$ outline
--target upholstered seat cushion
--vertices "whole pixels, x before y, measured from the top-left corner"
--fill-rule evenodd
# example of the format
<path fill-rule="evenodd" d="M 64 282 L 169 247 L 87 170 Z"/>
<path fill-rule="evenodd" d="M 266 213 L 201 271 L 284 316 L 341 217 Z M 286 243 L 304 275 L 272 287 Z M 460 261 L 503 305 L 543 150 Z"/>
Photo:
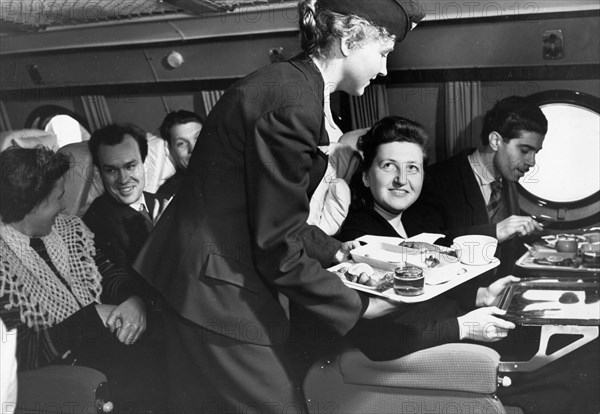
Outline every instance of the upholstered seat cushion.
<path fill-rule="evenodd" d="M 42 368 L 19 372 L 18 377 L 18 403 L 16 413 L 91 413 L 96 412 L 97 397 L 108 397 L 108 393 L 103 396 L 106 391 L 99 389 L 106 387 L 106 376 L 102 373 L 91 368 L 81 366 L 51 365 Z"/>
<path fill-rule="evenodd" d="M 349 145 L 334 143 L 329 145 L 328 149 L 329 153 L 329 162 L 325 175 L 311 197 L 310 204 L 310 213 L 307 222 L 317 226 L 323 230 L 327 235 L 335 235 L 339 230 L 348 213 L 351 200 L 351 192 L 348 184 L 352 176 L 360 164 L 360 157 L 357 151 Z"/>
<path fill-rule="evenodd" d="M 495 373 L 499 364 L 499 354 L 495 351 L 484 346 L 469 344 L 453 343 L 418 351 L 401 358 L 390 361 L 371 361 L 361 351 L 354 349 L 343 353 L 339 361 L 341 373 L 345 383 L 378 386 L 462 391 L 485 394 L 491 394 L 496 392 L 497 385 L 496 376 L 489 373 Z"/>

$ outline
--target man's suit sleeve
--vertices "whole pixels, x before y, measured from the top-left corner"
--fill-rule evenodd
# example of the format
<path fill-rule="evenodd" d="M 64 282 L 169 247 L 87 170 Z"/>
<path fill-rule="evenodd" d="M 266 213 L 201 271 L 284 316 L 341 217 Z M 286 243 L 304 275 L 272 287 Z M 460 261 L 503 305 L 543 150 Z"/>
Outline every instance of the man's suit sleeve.
<path fill-rule="evenodd" d="M 120 227 L 115 225 L 111 216 L 108 212 L 101 213 L 102 208 L 95 201 L 82 218 L 87 227 L 94 233 L 94 241 L 96 246 L 101 249 L 105 257 L 112 262 L 123 265 L 129 263 L 124 241 L 127 236 Z"/>
<path fill-rule="evenodd" d="M 321 124 L 321 120 L 301 106 L 288 106 L 266 114 L 257 122 L 252 138 L 245 148 L 248 214 L 255 255 L 255 265 L 263 278 L 292 301 L 312 312 L 338 329 L 339 333 L 344 334 L 351 329 L 364 312 L 369 300 L 364 301 L 356 292 L 346 287 L 339 278 L 323 269 L 319 262 L 310 257 L 319 249 L 325 256 L 339 247 L 339 242 L 306 223 L 309 209 L 309 201 L 306 193 L 309 183 L 309 173 L 316 148 L 315 136 L 321 132 L 313 127 Z"/>
<path fill-rule="evenodd" d="M 328 236 L 325 232 L 315 225 L 307 225 L 300 233 L 304 247 L 308 256 L 319 261 L 322 267 L 328 267 L 332 265 L 332 259 L 341 247 L 341 242 Z"/>

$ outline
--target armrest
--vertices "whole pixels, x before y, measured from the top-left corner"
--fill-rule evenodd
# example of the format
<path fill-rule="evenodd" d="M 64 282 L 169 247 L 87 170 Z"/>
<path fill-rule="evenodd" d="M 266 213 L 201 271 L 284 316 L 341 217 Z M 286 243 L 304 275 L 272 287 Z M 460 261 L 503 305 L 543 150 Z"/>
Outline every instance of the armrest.
<path fill-rule="evenodd" d="M 339 363 L 344 382 L 350 384 L 392 387 L 429 389 L 455 391 L 463 391 L 476 393 L 489 394 L 495 393 L 497 388 L 497 374 L 500 358 L 497 352 L 484 346 L 472 344 L 453 343 L 422 350 L 392 361 L 371 361 L 363 353 L 356 349 L 352 349 L 342 354 Z"/>
<path fill-rule="evenodd" d="M 51 365 L 42 368 L 18 372 L 18 397 L 17 412 L 21 413 L 44 412 L 50 412 L 91 413 L 96 412 L 96 407 L 102 406 L 107 398 L 107 378 L 103 373 L 91 368 L 80 366 L 71 366 Z M 102 408 L 107 412 L 113 408 L 109 405 Z"/>

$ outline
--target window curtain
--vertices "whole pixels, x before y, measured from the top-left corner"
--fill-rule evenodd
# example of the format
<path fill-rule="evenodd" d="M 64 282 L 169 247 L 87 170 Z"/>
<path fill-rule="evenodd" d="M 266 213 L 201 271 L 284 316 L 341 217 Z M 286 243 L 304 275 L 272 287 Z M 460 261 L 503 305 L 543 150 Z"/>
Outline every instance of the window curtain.
<path fill-rule="evenodd" d="M 381 84 L 374 84 L 366 88 L 365 93 L 359 97 L 350 96 L 351 123 L 352 129 L 369 128 L 378 120 L 389 115 L 389 110 L 387 92 L 386 86 Z"/>
<path fill-rule="evenodd" d="M 446 99 L 445 110 L 446 138 L 446 157 L 450 157 L 467 148 L 476 147 L 480 145 L 481 112 L 482 108 L 481 85 L 479 81 L 457 81 L 445 83 L 445 95 Z"/>
<path fill-rule="evenodd" d="M 6 109 L 4 102 L 0 101 L 0 131 L 8 131 L 12 130 L 11 124 Z"/>
<path fill-rule="evenodd" d="M 214 106 L 224 93 L 224 90 L 212 90 L 210 91 L 201 91 L 202 98 L 204 106 L 205 113 L 208 117 L 208 115 Z"/>
<path fill-rule="evenodd" d="M 96 130 L 112 123 L 112 119 L 108 105 L 105 97 L 101 95 L 90 95 L 81 97 L 85 113 L 90 129 L 90 133 Z"/>

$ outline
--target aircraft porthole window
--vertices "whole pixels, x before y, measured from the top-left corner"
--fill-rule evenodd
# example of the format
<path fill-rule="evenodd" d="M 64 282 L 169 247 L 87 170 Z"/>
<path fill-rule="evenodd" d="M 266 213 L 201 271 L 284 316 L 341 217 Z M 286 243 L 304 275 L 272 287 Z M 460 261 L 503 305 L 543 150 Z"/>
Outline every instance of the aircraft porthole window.
<path fill-rule="evenodd" d="M 56 115 L 49 120 L 44 129 L 48 132 L 54 133 L 57 137 L 58 146 L 62 147 L 68 144 L 89 140 L 90 136 L 89 132 L 75 119 L 68 115 Z"/>
<path fill-rule="evenodd" d="M 573 91 L 548 91 L 528 97 L 538 103 L 548 120 L 548 132 L 544 141 L 543 148 L 536 157 L 536 166 L 520 180 L 520 198 L 522 209 L 528 214 L 534 215 L 550 222 L 555 228 L 574 228 L 594 223 L 600 211 L 600 98 Z"/>
<path fill-rule="evenodd" d="M 542 150 L 536 157 L 537 166 L 520 182 L 524 188 L 534 195 L 547 200 L 566 203 L 581 200 L 597 192 L 600 187 L 600 175 L 598 171 L 600 148 L 600 118 L 598 114 L 588 109 L 569 104 L 556 103 L 541 106 L 542 111 L 550 121 L 549 130 Z"/>
<path fill-rule="evenodd" d="M 48 105 L 37 108 L 30 114 L 25 123 L 26 128 L 40 129 L 54 133 L 57 137 L 58 146 L 62 147 L 68 144 L 89 140 L 90 134 L 85 120 L 74 112 L 62 107 L 54 105 Z"/>

